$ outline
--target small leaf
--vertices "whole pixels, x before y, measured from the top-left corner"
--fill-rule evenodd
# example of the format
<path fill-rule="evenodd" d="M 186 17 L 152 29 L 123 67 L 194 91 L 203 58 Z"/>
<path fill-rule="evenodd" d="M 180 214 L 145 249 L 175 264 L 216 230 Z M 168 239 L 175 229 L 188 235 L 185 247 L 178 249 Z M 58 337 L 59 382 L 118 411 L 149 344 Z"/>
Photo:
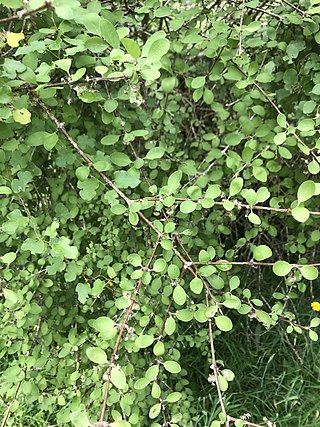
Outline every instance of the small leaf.
<path fill-rule="evenodd" d="M 179 305 L 183 305 L 186 301 L 186 293 L 182 287 L 182 286 L 179 285 L 175 287 L 173 294 L 174 302 Z"/>
<path fill-rule="evenodd" d="M 101 349 L 97 347 L 91 347 L 86 350 L 86 354 L 89 359 L 95 363 L 102 365 L 108 363 L 108 361 L 106 353 Z"/>
<path fill-rule="evenodd" d="M 126 385 L 126 377 L 123 371 L 119 365 L 114 367 L 111 370 L 111 381 L 114 385 L 116 387 L 119 389 L 124 389 Z"/>
<path fill-rule="evenodd" d="M 318 271 L 316 267 L 312 266 L 302 266 L 304 267 L 300 268 L 300 271 L 303 277 L 308 280 L 315 280 L 318 276 Z"/>
<path fill-rule="evenodd" d="M 70 73 L 69 72 L 71 65 L 71 59 L 67 58 L 59 60 L 58 60 L 54 62 L 57 67 L 68 73 Z"/>
<path fill-rule="evenodd" d="M 300 185 L 297 194 L 298 202 L 299 204 L 309 199 L 315 194 L 316 188 L 315 183 L 311 180 L 307 180 Z"/>
<path fill-rule="evenodd" d="M 222 331 L 227 332 L 232 330 L 233 326 L 231 319 L 226 316 L 222 316 L 224 315 L 215 317 L 215 322 L 217 327 Z"/>
<path fill-rule="evenodd" d="M 173 392 L 169 394 L 165 399 L 166 401 L 170 403 L 174 403 L 180 400 L 182 396 L 180 392 Z"/>
<path fill-rule="evenodd" d="M 181 367 L 179 363 L 175 361 L 168 361 L 164 362 L 164 367 L 168 372 L 173 373 L 179 373 L 181 371 Z"/>
<path fill-rule="evenodd" d="M 9 265 L 16 259 L 16 255 L 17 256 L 15 252 L 9 252 L 0 257 L 0 260 L 4 263 L 8 265 Z"/>
<path fill-rule="evenodd" d="M 152 335 L 141 335 L 137 337 L 135 341 L 135 345 L 139 348 L 146 348 L 152 344 L 153 344 L 154 340 L 154 336 Z"/>
<path fill-rule="evenodd" d="M 291 211 L 293 218 L 302 223 L 306 222 L 309 218 L 310 217 L 310 213 L 308 209 L 307 208 L 298 206 L 299 207 L 296 207 Z"/>
<path fill-rule="evenodd" d="M 150 149 L 147 154 L 145 158 L 149 160 L 159 159 L 159 158 L 163 157 L 165 150 L 161 147 L 155 147 L 151 149 Z"/>
<path fill-rule="evenodd" d="M 260 245 L 256 247 L 255 248 L 253 252 L 253 256 L 257 261 L 261 261 L 268 258 L 272 256 L 272 252 L 270 248 L 266 245 Z"/>
<path fill-rule="evenodd" d="M 121 42 L 125 48 L 129 55 L 130 54 L 134 59 L 138 59 L 141 53 L 140 48 L 136 41 L 133 40 L 128 38 L 124 38 L 120 40 L 122 41 Z"/>
<path fill-rule="evenodd" d="M 166 321 L 165 326 L 165 331 L 167 334 L 168 335 L 172 335 L 175 331 L 176 327 L 176 323 L 173 317 L 171 316 L 170 315 Z"/>
<path fill-rule="evenodd" d="M 229 187 L 229 196 L 231 197 L 237 194 L 242 190 L 243 184 L 243 178 L 239 177 L 237 177 L 232 180 Z"/>
<path fill-rule="evenodd" d="M 75 411 L 77 412 L 72 412 L 70 415 L 70 419 L 74 427 L 88 427 L 92 425 L 90 421 L 86 412 L 82 411 Z"/>
<path fill-rule="evenodd" d="M 25 125 L 31 122 L 31 113 L 25 108 L 21 108 L 23 109 L 18 109 L 13 112 L 12 116 L 15 122 Z"/>
<path fill-rule="evenodd" d="M 150 408 L 149 413 L 149 418 L 152 419 L 156 418 L 160 413 L 161 409 L 161 403 L 157 403 L 155 404 Z"/>
<path fill-rule="evenodd" d="M 318 341 L 318 337 L 319 339 L 317 332 L 313 331 L 314 330 L 309 330 L 309 338 L 313 341 L 315 342 Z"/>
<path fill-rule="evenodd" d="M 100 34 L 104 39 L 109 44 L 114 48 L 119 48 L 120 46 L 120 40 L 117 32 L 115 28 L 111 22 L 106 19 L 102 19 L 100 22 Z"/>
<path fill-rule="evenodd" d="M 147 55 L 146 64 L 152 64 L 156 62 L 159 62 L 163 56 L 167 53 L 170 47 L 170 42 L 166 38 L 162 38 L 153 42 L 150 47 Z"/>
<path fill-rule="evenodd" d="M 183 201 L 180 206 L 180 211 L 186 214 L 192 213 L 196 208 L 198 204 L 192 201 Z"/>
<path fill-rule="evenodd" d="M 182 172 L 179 170 L 171 174 L 168 180 L 168 193 L 166 194 L 171 194 L 175 193 L 178 188 L 179 188 L 181 179 L 182 177 Z"/>
<path fill-rule="evenodd" d="M 203 284 L 202 280 L 198 277 L 195 277 L 190 283 L 190 287 L 191 291 L 195 293 L 195 294 L 199 294 L 201 293 L 203 288 Z"/>
<path fill-rule="evenodd" d="M 291 270 L 292 269 L 292 265 L 285 261 L 277 261 L 273 266 L 273 272 L 278 276 L 284 276 L 288 274 Z"/>

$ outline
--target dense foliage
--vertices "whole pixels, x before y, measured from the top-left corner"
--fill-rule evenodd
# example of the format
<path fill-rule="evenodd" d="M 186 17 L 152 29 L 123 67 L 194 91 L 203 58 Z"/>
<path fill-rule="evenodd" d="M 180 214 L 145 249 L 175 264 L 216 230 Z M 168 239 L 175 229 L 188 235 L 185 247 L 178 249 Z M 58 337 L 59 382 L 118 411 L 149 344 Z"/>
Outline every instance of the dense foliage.
<path fill-rule="evenodd" d="M 3 426 L 90 426 L 131 427 L 194 426 L 199 417 L 196 371 L 204 373 L 216 411 L 209 427 L 251 425 L 245 409 L 232 414 L 232 399 L 227 396 L 238 374 L 235 362 L 231 370 L 226 361 L 231 340 L 239 345 L 231 348 L 240 359 L 242 338 L 253 323 L 268 332 L 283 327 L 289 347 L 300 335 L 317 342 L 320 321 L 313 310 L 319 311 L 318 291 L 311 286 L 317 282 L 320 232 L 318 206 L 320 161 L 318 136 L 320 83 L 320 9 L 319 0 L 289 2 L 229 1 L 149 1 L 33 0 L 0 0 L 0 105 L 0 223 L 1 227 L 0 270 L 1 355 L 0 400 Z M 272 427 L 277 417 L 275 410 L 273 418 L 250 421 Z"/>

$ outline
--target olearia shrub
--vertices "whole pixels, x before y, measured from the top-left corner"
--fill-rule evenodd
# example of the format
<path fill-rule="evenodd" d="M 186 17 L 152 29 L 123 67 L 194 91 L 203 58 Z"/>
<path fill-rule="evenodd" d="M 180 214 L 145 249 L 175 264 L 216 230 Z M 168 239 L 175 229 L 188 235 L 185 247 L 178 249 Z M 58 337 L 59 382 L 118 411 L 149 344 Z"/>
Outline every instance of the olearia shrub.
<path fill-rule="evenodd" d="M 219 410 L 211 426 L 273 425 L 274 420 L 249 420 L 243 413 L 228 413 L 228 389 L 238 375 L 224 364 L 224 350 L 236 324 L 255 322 L 267 330 L 284 326 L 288 341 L 300 335 L 317 342 L 319 299 L 318 287 L 319 243 L 320 148 L 318 107 L 320 92 L 320 7 L 317 0 L 286 1 L 269 4 L 262 2 L 160 1 L 0 0 L 0 142 L 0 270 L 1 356 L 0 397 L 1 426 L 34 425 L 135 427 L 192 426 L 197 415 L 189 356 L 195 351 L 200 357 Z M 296 300 L 305 300 L 307 309 L 301 314 L 295 308 Z M 260 274 L 267 269 L 272 278 L 265 287 Z"/>

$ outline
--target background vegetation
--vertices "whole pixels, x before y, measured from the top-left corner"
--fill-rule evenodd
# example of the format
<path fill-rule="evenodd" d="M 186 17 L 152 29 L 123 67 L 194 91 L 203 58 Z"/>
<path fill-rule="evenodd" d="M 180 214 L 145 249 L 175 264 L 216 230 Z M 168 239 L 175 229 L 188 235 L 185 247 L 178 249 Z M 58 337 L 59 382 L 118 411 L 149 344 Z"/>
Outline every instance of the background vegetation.
<path fill-rule="evenodd" d="M 319 248 L 320 140 L 318 136 L 320 81 L 320 5 L 318 0 L 283 1 L 160 1 L 0 0 L 0 139 L 0 267 L 1 359 L 0 392 L 1 426 L 145 427 L 175 426 L 318 426 L 319 348 L 317 344 L 320 306 L 318 284 Z"/>

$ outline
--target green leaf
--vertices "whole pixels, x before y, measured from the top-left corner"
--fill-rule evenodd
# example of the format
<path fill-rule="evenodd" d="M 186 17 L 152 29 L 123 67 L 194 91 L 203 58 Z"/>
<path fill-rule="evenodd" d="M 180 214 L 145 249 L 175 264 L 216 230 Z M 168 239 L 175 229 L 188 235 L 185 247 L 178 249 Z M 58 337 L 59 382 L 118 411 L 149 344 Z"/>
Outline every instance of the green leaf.
<path fill-rule="evenodd" d="M 300 271 L 303 277 L 308 280 L 315 280 L 318 276 L 318 271 L 316 267 L 312 266 L 304 266 L 300 268 Z"/>
<path fill-rule="evenodd" d="M 86 350 L 86 354 L 89 359 L 95 363 L 102 365 L 107 364 L 108 362 L 107 356 L 105 352 L 101 348 L 95 347 L 90 347 Z"/>
<path fill-rule="evenodd" d="M 153 268 L 155 272 L 161 273 L 165 271 L 167 266 L 167 265 L 166 261 L 162 258 L 163 259 L 157 259 L 154 263 Z"/>
<path fill-rule="evenodd" d="M 298 126 L 297 126 L 300 131 L 306 132 L 310 131 L 314 129 L 315 123 L 312 119 L 303 119 L 299 121 Z"/>
<path fill-rule="evenodd" d="M 171 335 L 175 332 L 176 328 L 176 323 L 173 317 L 171 316 L 169 316 L 166 321 L 165 324 L 165 331 L 167 335 Z"/>
<path fill-rule="evenodd" d="M 182 287 L 183 286 L 177 285 L 174 290 L 173 295 L 174 302 L 179 305 L 183 305 L 186 301 L 187 295 L 186 297 L 186 293 Z"/>
<path fill-rule="evenodd" d="M 157 40 L 152 43 L 147 54 L 146 63 L 147 64 L 154 64 L 155 62 L 159 62 L 164 55 L 168 52 L 170 47 L 170 41 L 164 38 L 162 38 Z"/>
<path fill-rule="evenodd" d="M 123 171 L 118 171 L 116 172 L 115 173 L 115 183 L 118 187 L 122 189 L 129 188 L 135 188 L 141 183 L 140 179 L 135 176 L 134 176 L 127 172 Z"/>
<path fill-rule="evenodd" d="M 262 261 L 263 260 L 271 257 L 272 256 L 272 252 L 270 248 L 268 246 L 264 245 L 260 245 L 254 248 L 253 255 L 254 259 L 258 261 Z"/>
<path fill-rule="evenodd" d="M 159 341 L 154 345 L 153 350 L 153 351 L 156 356 L 160 356 L 164 354 L 165 350 L 165 348 L 163 342 Z"/>
<path fill-rule="evenodd" d="M 70 415 L 70 419 L 74 427 L 88 427 L 92 425 L 90 421 L 86 412 L 84 411 L 75 411 L 77 412 L 72 412 Z"/>
<path fill-rule="evenodd" d="M 196 208 L 198 204 L 192 201 L 183 201 L 180 206 L 180 211 L 186 214 L 192 213 Z"/>
<path fill-rule="evenodd" d="M 257 310 L 256 313 L 257 318 L 261 323 L 268 324 L 268 325 L 272 324 L 272 320 L 269 314 L 266 312 L 262 310 Z"/>
<path fill-rule="evenodd" d="M 9 187 L 5 186 L 0 186 L 0 195 L 8 195 L 12 194 L 12 190 Z"/>
<path fill-rule="evenodd" d="M 119 48 L 120 46 L 120 40 L 117 32 L 115 28 L 112 23 L 108 20 L 103 18 L 100 22 L 100 34 L 106 42 L 114 48 Z"/>
<path fill-rule="evenodd" d="M 180 392 L 173 392 L 169 394 L 165 399 L 166 401 L 170 403 L 174 403 L 180 400 L 182 396 Z"/>
<path fill-rule="evenodd" d="M 292 269 L 292 265 L 285 261 L 277 261 L 273 266 L 273 272 L 278 276 L 284 276 L 288 274 L 291 270 Z"/>
<path fill-rule="evenodd" d="M 315 184 L 312 180 L 307 180 L 300 185 L 297 194 L 298 202 L 299 204 L 310 199 L 315 193 L 316 189 Z"/>
<path fill-rule="evenodd" d="M 179 170 L 171 174 L 168 180 L 168 190 L 167 194 L 172 194 L 176 192 L 180 185 L 180 183 L 182 176 L 182 172 Z"/>
<path fill-rule="evenodd" d="M 141 53 L 140 48 L 136 41 L 133 40 L 128 38 L 125 38 L 121 39 L 121 42 L 125 48 L 129 55 L 130 54 L 134 59 L 138 59 L 139 58 Z"/>
<path fill-rule="evenodd" d="M 154 419 L 160 414 L 161 408 L 161 403 L 156 403 L 150 408 L 149 413 L 149 417 L 150 419 Z"/>
<path fill-rule="evenodd" d="M 190 283 L 190 287 L 191 291 L 195 293 L 196 294 L 200 294 L 202 292 L 203 288 L 203 284 L 202 280 L 198 277 L 195 277 Z"/>
<path fill-rule="evenodd" d="M 108 43 L 106 41 L 99 37 L 95 36 L 96 37 L 90 37 L 90 38 L 86 40 L 85 45 L 86 49 L 87 49 L 91 52 L 96 53 L 100 53 L 104 51 L 108 47 Z"/>
<path fill-rule="evenodd" d="M 16 259 L 16 255 L 17 256 L 15 252 L 9 252 L 0 257 L 0 260 L 4 263 L 8 265 L 9 265 Z"/>
<path fill-rule="evenodd" d="M 116 323 L 111 319 L 110 318 L 105 316 L 101 316 L 94 320 L 92 323 L 93 328 L 100 332 L 104 340 L 108 340 L 113 338 L 117 333 Z"/>
<path fill-rule="evenodd" d="M 67 58 L 59 60 L 58 60 L 53 63 L 56 65 L 56 66 L 64 71 L 66 71 L 69 75 L 69 72 L 71 65 L 72 62 L 71 59 Z"/>
<path fill-rule="evenodd" d="M 28 250 L 29 251 L 33 254 L 41 254 L 43 253 L 45 249 L 45 245 L 43 241 L 41 240 L 29 238 L 25 240 L 21 246 L 21 250 L 26 251 Z"/>
<path fill-rule="evenodd" d="M 309 337 L 312 341 L 317 342 L 319 337 L 318 336 L 317 332 L 313 331 L 314 330 L 309 330 L 308 335 L 309 333 Z"/>
<path fill-rule="evenodd" d="M 150 149 L 147 154 L 145 158 L 149 160 L 159 159 L 160 158 L 164 156 L 165 150 L 161 147 L 155 147 L 151 149 Z"/>
<path fill-rule="evenodd" d="M 168 361 L 164 362 L 164 367 L 168 372 L 173 373 L 179 373 L 181 371 L 181 367 L 179 363 L 175 361 Z"/>
<path fill-rule="evenodd" d="M 135 341 L 135 345 L 139 348 L 146 348 L 152 344 L 153 344 L 154 340 L 154 336 L 152 335 L 141 335 L 137 337 Z"/>
<path fill-rule="evenodd" d="M 113 152 L 110 156 L 111 161 L 116 165 L 122 167 L 129 165 L 131 162 L 131 160 L 127 154 L 120 152 Z"/>
<path fill-rule="evenodd" d="M 204 76 L 199 76 L 195 78 L 194 78 L 191 83 L 191 88 L 196 89 L 203 87 L 205 84 L 205 80 L 206 80 Z"/>
<path fill-rule="evenodd" d="M 310 213 L 308 209 L 307 208 L 298 206 L 293 209 L 292 209 L 291 213 L 294 219 L 295 219 L 299 222 L 303 223 L 307 221 L 309 219 L 310 215 Z"/>
<path fill-rule="evenodd" d="M 78 300 L 81 304 L 85 304 L 90 292 L 90 287 L 88 283 L 78 283 L 76 287 L 77 297 L 78 295 Z"/>
<path fill-rule="evenodd" d="M 126 386 L 126 378 L 125 374 L 121 368 L 120 366 L 116 366 L 111 369 L 111 381 L 113 385 L 119 389 L 124 389 Z"/>
<path fill-rule="evenodd" d="M 243 178 L 239 177 L 237 177 L 232 180 L 229 187 L 229 195 L 230 197 L 234 196 L 239 193 L 242 189 L 243 185 Z"/>
<path fill-rule="evenodd" d="M 231 319 L 226 316 L 222 315 L 214 318 L 217 328 L 224 332 L 231 331 L 233 327 L 233 325 Z"/>

